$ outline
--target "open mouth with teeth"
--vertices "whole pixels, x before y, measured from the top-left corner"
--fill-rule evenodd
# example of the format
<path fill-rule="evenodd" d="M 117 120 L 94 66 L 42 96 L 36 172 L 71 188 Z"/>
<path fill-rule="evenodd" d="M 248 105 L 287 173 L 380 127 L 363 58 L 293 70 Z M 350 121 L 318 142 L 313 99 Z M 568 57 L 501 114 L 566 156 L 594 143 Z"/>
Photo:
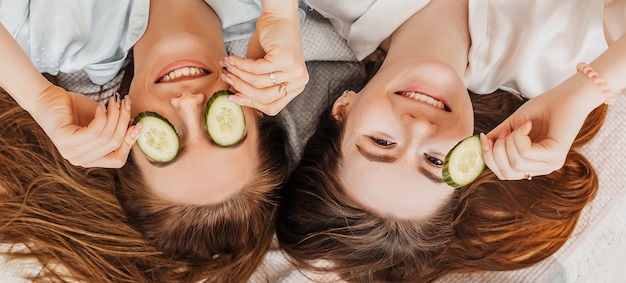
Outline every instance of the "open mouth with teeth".
<path fill-rule="evenodd" d="M 429 104 L 438 109 L 443 110 L 447 112 L 451 112 L 451 109 L 442 101 L 434 98 L 426 94 L 418 92 L 412 91 L 400 91 L 395 93 L 395 94 L 404 96 L 408 98 L 412 99 L 416 101 L 425 103 Z"/>
<path fill-rule="evenodd" d="M 185 66 L 187 67 L 178 68 L 169 72 L 163 76 L 157 79 L 156 83 L 167 83 L 176 82 L 184 80 L 193 79 L 209 75 L 211 72 L 205 69 L 191 66 Z"/>

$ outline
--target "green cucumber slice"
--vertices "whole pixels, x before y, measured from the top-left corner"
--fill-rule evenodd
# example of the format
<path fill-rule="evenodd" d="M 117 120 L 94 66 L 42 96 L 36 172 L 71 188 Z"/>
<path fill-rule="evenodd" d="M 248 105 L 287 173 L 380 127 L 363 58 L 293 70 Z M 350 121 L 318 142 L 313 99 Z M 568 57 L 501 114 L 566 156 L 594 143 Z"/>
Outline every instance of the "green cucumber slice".
<path fill-rule="evenodd" d="M 466 138 L 453 147 L 446 157 L 443 166 L 443 177 L 447 184 L 455 188 L 461 187 L 469 184 L 475 180 L 481 174 L 485 167 L 485 164 L 482 153 L 482 147 L 479 135 L 475 135 Z"/>
<path fill-rule="evenodd" d="M 178 136 L 172 124 L 167 119 L 154 112 L 146 111 L 138 114 L 135 118 L 133 124 L 140 122 L 144 125 L 136 142 L 139 148 L 146 157 L 153 161 L 162 163 L 164 162 L 168 162 L 174 159 L 178 153 L 179 147 L 179 141 Z"/>
<path fill-rule="evenodd" d="M 218 145 L 225 147 L 231 146 L 236 144 L 245 136 L 246 126 L 245 115 L 241 106 L 229 100 L 228 97 L 234 93 L 227 90 L 221 90 L 214 93 L 207 103 L 205 119 L 208 132 L 212 140 Z"/>

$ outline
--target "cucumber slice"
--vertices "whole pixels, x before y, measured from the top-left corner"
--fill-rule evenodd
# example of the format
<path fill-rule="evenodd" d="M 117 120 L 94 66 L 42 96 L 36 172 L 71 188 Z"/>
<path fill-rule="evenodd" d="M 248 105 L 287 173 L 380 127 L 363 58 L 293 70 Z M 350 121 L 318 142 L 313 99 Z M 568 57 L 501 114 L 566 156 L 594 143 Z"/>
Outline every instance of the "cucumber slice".
<path fill-rule="evenodd" d="M 457 144 L 446 156 L 443 166 L 443 177 L 447 184 L 455 188 L 461 187 L 469 184 L 475 180 L 481 174 L 485 167 L 479 135 L 475 135 L 464 139 Z"/>
<path fill-rule="evenodd" d="M 245 135 L 246 123 L 243 108 L 239 105 L 230 101 L 227 96 L 234 94 L 227 90 L 220 90 L 213 94 L 207 103 L 205 119 L 208 132 L 213 141 L 218 145 L 225 147 L 231 146 L 238 143 Z"/>
<path fill-rule="evenodd" d="M 167 119 L 154 112 L 146 111 L 138 114 L 135 118 L 133 124 L 140 122 L 144 125 L 136 143 L 143 154 L 151 160 L 157 162 L 168 162 L 174 159 L 178 153 L 179 147 L 179 141 L 178 136 L 172 124 Z"/>

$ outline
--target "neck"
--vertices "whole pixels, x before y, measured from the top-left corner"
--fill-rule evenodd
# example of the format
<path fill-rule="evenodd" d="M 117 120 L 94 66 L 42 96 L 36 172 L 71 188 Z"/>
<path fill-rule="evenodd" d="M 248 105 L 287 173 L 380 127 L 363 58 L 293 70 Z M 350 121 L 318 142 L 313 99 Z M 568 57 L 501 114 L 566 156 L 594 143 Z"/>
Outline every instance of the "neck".
<path fill-rule="evenodd" d="M 467 0 L 433 0 L 404 23 L 390 36 L 385 44 L 388 48 L 385 60 L 381 68 L 400 60 L 412 58 L 427 58 L 437 60 L 448 64 L 457 71 L 460 77 L 464 76 L 468 61 L 468 53 L 471 45 L 468 26 L 468 11 Z"/>
<path fill-rule="evenodd" d="M 224 56 L 226 56 L 225 48 L 223 43 L 222 30 L 220 19 L 210 6 L 203 1 L 196 0 L 176 1 L 154 0 L 150 2 L 150 14 L 147 27 L 145 33 L 135 45 L 133 49 L 135 64 L 137 65 L 154 44 L 162 38 L 168 35 L 181 32 L 192 33 L 207 38 L 209 42 L 216 42 L 216 50 L 223 49 Z"/>

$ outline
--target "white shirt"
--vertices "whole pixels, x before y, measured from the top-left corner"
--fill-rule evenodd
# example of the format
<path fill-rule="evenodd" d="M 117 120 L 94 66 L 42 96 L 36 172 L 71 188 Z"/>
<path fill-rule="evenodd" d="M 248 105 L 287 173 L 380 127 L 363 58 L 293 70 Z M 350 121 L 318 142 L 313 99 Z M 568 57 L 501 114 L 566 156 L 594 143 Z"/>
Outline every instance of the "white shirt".
<path fill-rule="evenodd" d="M 469 0 L 469 27 L 472 44 L 469 51 L 469 64 L 465 74 L 464 81 L 467 88 L 476 93 L 491 93 L 499 88 L 518 92 L 527 97 L 534 97 L 548 90 L 576 72 L 575 65 L 582 61 L 590 62 L 608 48 L 603 29 L 603 0 Z M 430 2 L 429 0 L 307 0 L 308 4 L 330 20 L 339 33 L 345 38 L 359 60 L 370 54 L 406 20 Z"/>

